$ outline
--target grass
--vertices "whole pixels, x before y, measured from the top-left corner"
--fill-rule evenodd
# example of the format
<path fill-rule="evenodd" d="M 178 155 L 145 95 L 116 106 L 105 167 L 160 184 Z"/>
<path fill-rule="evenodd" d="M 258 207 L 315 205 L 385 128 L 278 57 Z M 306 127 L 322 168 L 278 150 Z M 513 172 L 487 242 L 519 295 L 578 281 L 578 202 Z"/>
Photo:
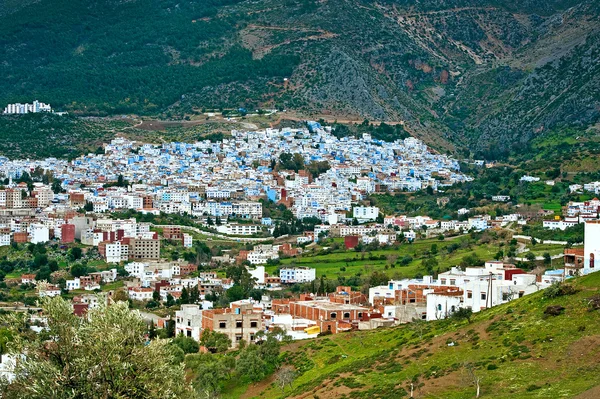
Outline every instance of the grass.
<path fill-rule="evenodd" d="M 543 298 L 543 291 L 485 311 L 475 314 L 472 323 L 451 319 L 425 323 L 420 325 L 410 324 L 392 328 L 341 334 L 315 339 L 286 354 L 288 361 L 295 366 L 299 374 L 292 388 L 283 393 L 278 388 L 265 384 L 259 397 L 275 399 L 301 395 L 305 397 L 390 398 L 408 397 L 409 386 L 413 383 L 418 397 L 433 398 L 457 398 L 475 397 L 475 388 L 469 381 L 466 364 L 472 364 L 477 376 L 481 377 L 481 398 L 545 398 L 572 397 L 600 384 L 600 338 L 597 334 L 600 324 L 600 311 L 589 311 L 585 299 L 600 292 L 600 272 L 573 281 L 580 291 L 574 295 L 549 299 Z M 550 305 L 560 305 L 566 308 L 562 315 L 545 317 L 544 310 Z"/>
<path fill-rule="evenodd" d="M 405 242 L 398 247 L 364 252 L 349 251 L 341 250 L 322 255 L 320 252 L 303 254 L 295 258 L 282 259 L 280 266 L 267 266 L 266 271 L 271 274 L 275 272 L 278 267 L 291 265 L 316 268 L 318 277 L 324 275 L 328 278 L 347 277 L 359 274 L 367 274 L 375 270 L 386 271 L 390 275 L 396 274 L 405 277 L 412 277 L 419 273 L 425 272 L 421 264 L 423 258 L 431 251 L 432 245 L 436 244 L 438 253 L 434 256 L 438 262 L 439 269 L 443 271 L 459 264 L 465 256 L 473 253 L 483 260 L 493 259 L 500 247 L 494 244 L 480 244 L 458 249 L 447 255 L 446 247 L 452 243 L 461 243 L 461 237 L 456 239 L 441 241 L 434 239 L 418 240 L 411 244 Z M 404 256 L 409 256 L 414 259 L 405 266 L 398 263 Z M 395 258 L 396 262 L 390 262 Z"/>

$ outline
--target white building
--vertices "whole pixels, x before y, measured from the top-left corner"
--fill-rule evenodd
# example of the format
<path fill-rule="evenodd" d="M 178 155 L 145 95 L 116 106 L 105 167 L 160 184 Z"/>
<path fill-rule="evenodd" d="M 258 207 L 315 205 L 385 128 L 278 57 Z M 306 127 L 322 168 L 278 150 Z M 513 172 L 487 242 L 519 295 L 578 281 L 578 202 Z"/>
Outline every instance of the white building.
<path fill-rule="evenodd" d="M 469 230 L 474 229 L 479 231 L 484 230 L 488 228 L 488 221 L 485 219 L 481 217 L 474 217 L 468 219 L 468 226 Z"/>
<path fill-rule="evenodd" d="M 594 272 L 599 270 L 600 266 L 600 221 L 589 221 L 585 223 L 584 240 L 584 263 L 581 272 L 584 275 Z"/>
<path fill-rule="evenodd" d="M 40 243 L 45 243 L 49 241 L 49 228 L 41 224 L 31 224 L 29 227 L 29 232 L 30 242 L 35 244 Z"/>
<path fill-rule="evenodd" d="M 578 220 L 573 221 L 567 220 L 544 220 L 543 223 L 543 227 L 552 230 L 558 229 L 561 230 L 565 230 L 565 229 L 576 225 L 580 223 L 579 222 Z"/>
<path fill-rule="evenodd" d="M 191 248 L 193 244 L 193 239 L 191 235 L 184 233 L 183 236 L 183 246 L 186 248 Z"/>
<path fill-rule="evenodd" d="M 198 341 L 200 340 L 200 336 L 202 323 L 202 310 L 199 305 L 191 304 L 181 304 L 181 310 L 175 312 L 175 333 L 177 337 L 181 334 L 187 337 L 190 337 Z"/>
<path fill-rule="evenodd" d="M 11 235 L 9 234 L 0 234 L 0 246 L 7 246 L 11 245 Z"/>
<path fill-rule="evenodd" d="M 372 221 L 376 220 L 379 214 L 379 207 L 367 207 L 361 206 L 359 207 L 353 207 L 353 217 L 360 221 Z"/>
<path fill-rule="evenodd" d="M 145 270 L 148 265 L 148 264 L 140 262 L 133 262 L 126 264 L 124 267 L 130 276 L 138 278 L 142 278 L 144 276 Z"/>
<path fill-rule="evenodd" d="M 79 279 L 78 277 L 71 280 L 66 280 L 66 290 L 69 291 L 73 290 L 77 290 L 81 288 L 81 284 L 80 277 Z"/>
<path fill-rule="evenodd" d="M 132 300 L 143 301 L 147 301 L 152 299 L 154 290 L 152 288 L 140 287 L 134 287 L 129 290 L 129 296 Z"/>
<path fill-rule="evenodd" d="M 128 259 L 129 245 L 123 245 L 118 241 L 113 243 L 107 243 L 105 247 L 105 258 L 107 263 L 118 263 L 122 261 L 127 261 Z"/>
<path fill-rule="evenodd" d="M 252 277 L 252 278 L 256 279 L 256 283 L 261 285 L 266 283 L 265 282 L 265 267 L 263 266 L 257 266 L 254 268 L 247 268 L 248 271 Z"/>
<path fill-rule="evenodd" d="M 281 283 L 305 283 L 314 281 L 316 278 L 316 269 L 305 267 L 298 267 L 294 268 L 280 268 L 280 279 Z"/>
<path fill-rule="evenodd" d="M 18 103 L 8 104 L 4 109 L 3 114 L 22 114 L 44 112 L 51 112 L 52 110 L 49 104 L 42 103 L 34 99 L 33 103 L 24 103 L 26 104 Z"/>
<path fill-rule="evenodd" d="M 261 226 L 252 224 L 239 224 L 233 223 L 231 224 L 224 225 L 216 227 L 218 232 L 230 235 L 250 235 L 257 234 L 260 230 Z"/>

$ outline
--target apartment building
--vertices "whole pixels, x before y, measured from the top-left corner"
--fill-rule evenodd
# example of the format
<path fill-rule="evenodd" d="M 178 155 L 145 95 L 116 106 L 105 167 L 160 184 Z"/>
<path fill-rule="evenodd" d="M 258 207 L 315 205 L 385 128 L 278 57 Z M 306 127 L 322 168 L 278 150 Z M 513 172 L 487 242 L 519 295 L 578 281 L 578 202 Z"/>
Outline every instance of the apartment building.
<path fill-rule="evenodd" d="M 216 331 L 227 335 L 231 341 L 235 348 L 242 339 L 248 342 L 253 342 L 258 331 L 264 330 L 262 308 L 258 307 L 255 308 L 253 303 L 246 300 L 231 303 L 229 308 L 204 310 L 202 312 L 202 330 L 206 329 Z"/>

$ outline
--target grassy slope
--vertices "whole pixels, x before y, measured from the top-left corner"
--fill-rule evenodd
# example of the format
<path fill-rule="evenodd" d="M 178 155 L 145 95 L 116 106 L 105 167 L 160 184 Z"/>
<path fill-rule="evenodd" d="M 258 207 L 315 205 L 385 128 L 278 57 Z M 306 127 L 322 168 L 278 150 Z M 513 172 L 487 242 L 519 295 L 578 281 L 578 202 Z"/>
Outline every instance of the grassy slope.
<path fill-rule="evenodd" d="M 464 363 L 469 362 L 476 366 L 476 374 L 482 378 L 481 389 L 483 398 L 547 398 L 572 397 L 600 384 L 598 357 L 600 353 L 600 313 L 588 311 L 586 299 L 600 290 L 600 272 L 578 279 L 574 283 L 582 290 L 575 295 L 553 299 L 544 299 L 541 292 L 477 314 L 471 324 L 449 320 L 426 323 L 421 332 L 414 324 L 394 328 L 325 337 L 306 343 L 287 355 L 301 374 L 294 383 L 292 390 L 288 388 L 285 393 L 268 383 L 251 388 L 252 394 L 262 398 L 396 398 L 405 396 L 412 380 L 418 388 L 415 397 L 440 398 L 459 398 L 474 397 L 475 389 L 468 381 Z M 558 304 L 566 308 L 564 314 L 556 317 L 543 318 L 543 312 L 547 306 Z M 449 347 L 448 342 L 454 342 L 455 346 Z"/>
<path fill-rule="evenodd" d="M 493 259 L 497 253 L 502 247 L 495 243 L 473 245 L 467 248 L 460 248 L 450 254 L 446 253 L 445 249 L 450 243 L 461 243 L 461 236 L 441 241 L 434 239 L 418 240 L 411 244 L 405 243 L 394 249 L 384 249 L 365 252 L 363 257 L 361 252 L 347 251 L 335 252 L 325 255 L 306 253 L 297 258 L 290 258 L 282 260 L 282 265 L 296 264 L 296 266 L 317 268 L 317 277 L 323 275 L 331 279 L 339 276 L 348 277 L 359 273 L 368 274 L 375 270 L 385 271 L 391 276 L 398 274 L 403 277 L 412 277 L 419 273 L 427 274 L 422 266 L 422 256 L 431 249 L 432 243 L 438 247 L 438 253 L 435 257 L 441 270 L 446 270 L 460 263 L 465 256 L 475 253 L 481 259 Z M 529 247 L 536 255 L 542 255 L 547 251 L 554 255 L 562 252 L 563 246 L 546 244 Z M 414 259 L 406 266 L 396 265 L 391 267 L 390 257 L 395 257 L 398 262 L 407 254 Z M 271 274 L 275 273 L 279 266 L 267 266 L 266 271 Z M 377 258 L 382 255 L 386 256 L 385 260 L 369 259 L 371 255 Z M 389 269 L 384 269 L 387 264 Z"/>

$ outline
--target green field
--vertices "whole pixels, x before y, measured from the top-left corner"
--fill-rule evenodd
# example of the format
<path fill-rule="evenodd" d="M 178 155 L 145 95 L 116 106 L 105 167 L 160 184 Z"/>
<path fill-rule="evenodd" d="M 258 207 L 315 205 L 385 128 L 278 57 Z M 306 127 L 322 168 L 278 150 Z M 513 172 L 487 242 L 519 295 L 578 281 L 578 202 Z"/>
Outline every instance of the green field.
<path fill-rule="evenodd" d="M 283 259 L 279 266 L 267 266 L 266 271 L 270 274 L 275 274 L 279 267 L 286 266 L 311 267 L 317 270 L 317 277 L 325 276 L 330 279 L 334 279 L 338 277 L 348 277 L 356 275 L 367 275 L 376 270 L 385 271 L 391 278 L 409 278 L 419 274 L 427 274 L 422 264 L 423 260 L 433 256 L 437 261 L 440 272 L 460 264 L 465 256 L 476 254 L 482 261 L 494 260 L 499 250 L 503 248 L 497 241 L 485 244 L 468 244 L 466 236 L 441 241 L 434 239 L 418 240 L 413 243 L 404 243 L 396 248 L 384 249 L 362 252 L 340 250 L 324 255 L 307 252 L 294 258 Z M 564 247 L 559 245 L 538 244 L 534 246 L 527 245 L 537 256 L 542 256 L 546 251 L 553 255 L 562 253 Z M 447 253 L 447 246 L 456 242 L 461 246 L 451 253 Z M 398 263 L 404 256 L 409 256 L 414 259 L 405 266 Z M 437 255 L 431 254 L 432 245 L 437 245 Z"/>

